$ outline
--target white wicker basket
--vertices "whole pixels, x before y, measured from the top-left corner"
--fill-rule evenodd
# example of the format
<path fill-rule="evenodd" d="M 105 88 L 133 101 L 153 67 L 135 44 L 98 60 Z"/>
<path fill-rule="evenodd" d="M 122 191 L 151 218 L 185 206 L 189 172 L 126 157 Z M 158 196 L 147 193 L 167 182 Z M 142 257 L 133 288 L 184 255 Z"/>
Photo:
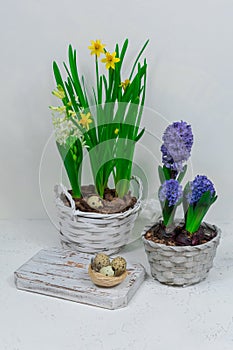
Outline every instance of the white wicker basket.
<path fill-rule="evenodd" d="M 117 253 L 121 248 L 127 244 L 130 238 L 130 234 L 140 210 L 142 194 L 142 184 L 140 179 L 136 177 L 131 177 L 138 183 L 138 199 L 134 207 L 122 213 L 110 214 L 105 214 L 90 212 L 85 212 L 75 209 L 75 203 L 72 197 L 63 185 L 55 185 L 56 200 L 56 204 L 60 228 L 60 237 L 62 245 L 77 251 L 89 253 L 105 252 L 109 254 Z M 70 203 L 71 207 L 65 206 L 62 200 L 62 195 L 66 196 Z"/>
<path fill-rule="evenodd" d="M 161 282 L 168 285 L 185 286 L 191 285 L 199 282 L 207 277 L 209 271 L 213 265 L 213 260 L 215 256 L 217 247 L 219 243 L 221 233 L 220 229 L 213 225 L 203 223 L 206 229 L 210 228 L 215 230 L 217 234 L 215 238 L 208 242 L 200 245 L 192 246 L 168 246 L 164 244 L 155 243 L 149 240 L 145 239 L 144 235 L 149 230 L 149 226 L 146 227 L 142 235 L 142 238 L 147 255 L 151 270 L 152 277 Z"/>

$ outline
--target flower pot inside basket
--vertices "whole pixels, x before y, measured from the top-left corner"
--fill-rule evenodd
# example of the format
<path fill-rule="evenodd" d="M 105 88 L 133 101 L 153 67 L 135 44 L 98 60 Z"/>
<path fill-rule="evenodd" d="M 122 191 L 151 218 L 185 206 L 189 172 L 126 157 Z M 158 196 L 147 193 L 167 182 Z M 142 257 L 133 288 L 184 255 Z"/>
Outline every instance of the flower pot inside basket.
<path fill-rule="evenodd" d="M 142 236 L 143 242 L 150 266 L 152 277 L 164 284 L 178 286 L 188 286 L 199 282 L 207 277 L 209 271 L 213 265 L 213 261 L 220 238 L 220 229 L 213 225 L 202 223 L 201 227 L 205 231 L 207 235 L 211 235 L 215 237 L 202 244 L 181 246 L 171 245 L 166 245 L 165 242 L 161 244 L 145 237 L 148 237 L 147 233 L 151 230 L 151 226 L 146 228 Z"/>
<path fill-rule="evenodd" d="M 88 253 L 107 252 L 109 255 L 117 252 L 130 241 L 130 235 L 141 206 L 142 188 L 141 182 L 138 178 L 134 177 L 134 179 L 137 183 L 139 188 L 139 195 L 135 205 L 122 212 L 109 214 L 107 213 L 87 212 L 76 209 L 75 202 L 69 192 L 63 185 L 55 186 L 56 200 L 56 204 L 60 229 L 60 237 L 62 245 L 77 251 Z M 64 201 L 64 196 L 69 202 L 68 206 Z"/>

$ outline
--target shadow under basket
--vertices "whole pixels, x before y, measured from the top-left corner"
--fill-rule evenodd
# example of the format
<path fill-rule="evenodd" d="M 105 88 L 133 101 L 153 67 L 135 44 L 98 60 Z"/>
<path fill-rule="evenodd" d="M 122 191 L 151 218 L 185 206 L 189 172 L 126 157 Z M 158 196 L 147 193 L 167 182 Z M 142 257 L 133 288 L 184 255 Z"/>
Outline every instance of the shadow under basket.
<path fill-rule="evenodd" d="M 210 269 L 212 268 L 214 258 L 216 254 L 216 250 L 220 240 L 221 232 L 219 228 L 214 225 L 203 223 L 204 229 L 210 229 L 216 231 L 216 236 L 211 240 L 203 244 L 194 246 L 168 246 L 164 244 L 155 243 L 145 238 L 145 233 L 150 229 L 150 225 L 146 227 L 142 235 L 142 238 L 150 266 L 152 277 L 160 282 L 168 285 L 181 286 L 187 286 L 198 283 L 206 278 Z"/>
<path fill-rule="evenodd" d="M 139 193 L 137 201 L 133 208 L 131 208 L 124 212 L 112 214 L 106 214 L 80 211 L 75 209 L 75 203 L 72 197 L 63 185 L 55 185 L 56 205 L 60 229 L 60 238 L 62 246 L 69 248 L 75 251 L 94 254 L 100 252 L 105 252 L 110 255 L 117 252 L 129 242 L 131 232 L 133 228 L 135 221 L 138 216 L 141 207 L 142 189 L 142 184 L 140 179 L 136 177 L 132 177 L 138 185 L 138 193 Z M 65 205 L 61 198 L 65 195 L 70 204 L 70 207 Z"/>

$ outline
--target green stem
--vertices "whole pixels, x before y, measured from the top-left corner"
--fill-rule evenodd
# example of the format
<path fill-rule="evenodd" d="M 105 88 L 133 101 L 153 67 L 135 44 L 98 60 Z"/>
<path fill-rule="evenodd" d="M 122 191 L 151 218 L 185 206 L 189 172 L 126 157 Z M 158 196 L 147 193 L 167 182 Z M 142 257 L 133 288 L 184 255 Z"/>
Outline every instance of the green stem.
<path fill-rule="evenodd" d="M 108 91 L 107 95 L 106 102 L 111 102 L 111 95 L 113 83 L 114 70 L 111 68 L 109 68 L 109 84 Z"/>
<path fill-rule="evenodd" d="M 96 80 L 97 92 L 98 104 L 101 104 L 100 98 L 99 83 L 99 71 L 98 62 L 97 55 L 95 55 L 95 59 L 96 75 Z"/>

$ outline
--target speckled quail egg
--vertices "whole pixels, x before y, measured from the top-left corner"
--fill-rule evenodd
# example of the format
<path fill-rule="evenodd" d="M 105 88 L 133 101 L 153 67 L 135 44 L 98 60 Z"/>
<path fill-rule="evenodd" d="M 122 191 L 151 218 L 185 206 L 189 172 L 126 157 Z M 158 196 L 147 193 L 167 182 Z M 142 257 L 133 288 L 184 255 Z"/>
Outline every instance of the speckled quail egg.
<path fill-rule="evenodd" d="M 96 195 L 94 195 L 90 196 L 87 200 L 87 203 L 91 208 L 96 209 L 103 208 L 103 204 L 100 197 Z"/>
<path fill-rule="evenodd" d="M 126 270 L 126 261 L 123 257 L 117 256 L 119 257 L 114 258 L 111 263 L 112 268 L 114 271 L 115 276 L 119 276 L 125 272 Z"/>
<path fill-rule="evenodd" d="M 104 267 L 101 268 L 99 272 L 104 275 L 107 276 L 114 276 L 114 270 L 113 270 L 111 265 Z"/>
<path fill-rule="evenodd" d="M 106 254 L 102 253 L 98 253 L 95 257 L 92 262 L 92 268 L 96 271 L 98 272 L 103 267 L 109 266 L 110 264 L 110 260 L 108 256 Z"/>

